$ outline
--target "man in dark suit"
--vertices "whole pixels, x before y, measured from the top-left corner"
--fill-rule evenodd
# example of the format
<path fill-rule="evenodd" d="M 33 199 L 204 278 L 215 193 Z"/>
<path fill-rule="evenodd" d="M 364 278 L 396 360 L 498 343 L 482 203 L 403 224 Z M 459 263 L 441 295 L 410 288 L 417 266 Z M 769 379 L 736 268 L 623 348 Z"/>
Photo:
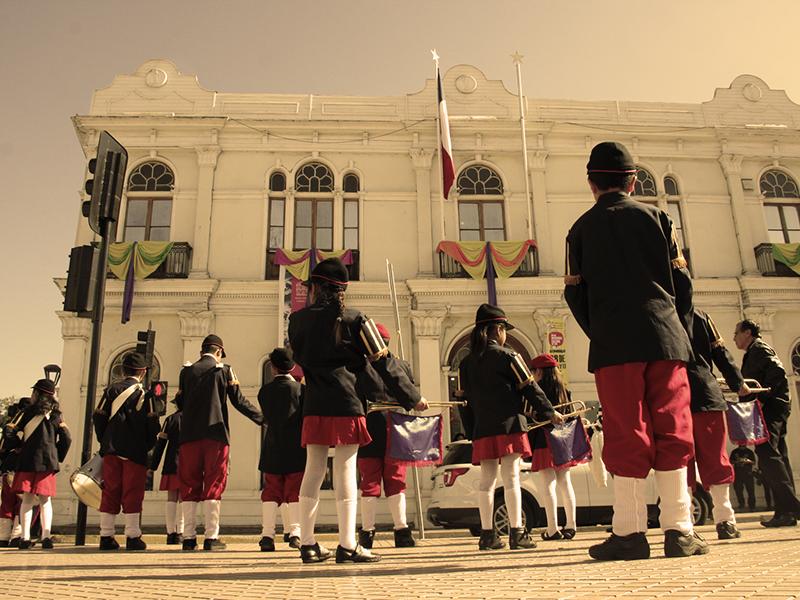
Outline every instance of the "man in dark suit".
<path fill-rule="evenodd" d="M 219 540 L 220 501 L 226 486 L 230 437 L 228 411 L 228 399 L 238 411 L 260 426 L 263 421 L 262 413 L 242 396 L 239 384 L 231 367 L 220 362 L 226 355 L 221 337 L 211 334 L 203 340 L 200 360 L 183 368 L 180 374 L 178 394 L 182 396 L 183 405 L 178 466 L 184 517 L 183 550 L 195 550 L 197 545 L 196 538 L 196 507 L 198 502 L 204 502 L 205 531 L 203 550 L 225 549 L 225 544 Z"/>

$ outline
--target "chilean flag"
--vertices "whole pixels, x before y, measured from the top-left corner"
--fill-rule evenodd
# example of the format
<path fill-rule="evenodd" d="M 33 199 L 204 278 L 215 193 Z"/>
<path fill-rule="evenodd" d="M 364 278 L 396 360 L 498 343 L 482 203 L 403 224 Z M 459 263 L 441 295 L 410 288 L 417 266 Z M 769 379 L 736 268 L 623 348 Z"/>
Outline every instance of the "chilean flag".
<path fill-rule="evenodd" d="M 438 103 L 440 135 L 440 144 L 441 162 L 443 182 L 442 183 L 443 197 L 447 200 L 455 179 L 455 173 L 454 164 L 452 156 L 452 148 L 448 114 L 445 100 L 443 95 L 441 77 L 437 68 L 437 81 Z"/>

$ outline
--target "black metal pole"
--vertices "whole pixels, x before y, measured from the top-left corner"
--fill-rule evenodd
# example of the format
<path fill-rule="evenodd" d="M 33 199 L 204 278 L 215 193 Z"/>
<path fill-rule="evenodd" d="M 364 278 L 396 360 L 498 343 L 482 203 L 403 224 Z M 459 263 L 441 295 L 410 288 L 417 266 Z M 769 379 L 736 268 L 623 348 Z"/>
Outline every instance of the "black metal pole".
<path fill-rule="evenodd" d="M 107 276 L 108 247 L 112 224 L 111 220 L 103 217 L 98 263 L 96 267 L 96 286 L 94 292 L 94 301 L 92 321 L 93 325 L 87 386 L 87 396 L 85 410 L 81 459 L 81 465 L 85 464 L 90 458 L 92 439 L 92 416 L 94 409 L 98 374 L 106 282 Z M 87 513 L 87 506 L 79 501 L 77 512 L 75 546 L 81 546 L 85 545 Z"/>

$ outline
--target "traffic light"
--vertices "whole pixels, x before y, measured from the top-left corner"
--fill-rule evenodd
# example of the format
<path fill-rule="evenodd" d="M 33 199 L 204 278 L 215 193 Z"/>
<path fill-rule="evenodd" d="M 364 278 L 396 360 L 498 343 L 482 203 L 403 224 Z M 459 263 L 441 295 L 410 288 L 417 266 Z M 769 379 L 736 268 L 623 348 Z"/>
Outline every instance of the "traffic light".
<path fill-rule="evenodd" d="M 97 248 L 89 245 L 73 247 L 70 254 L 66 285 L 64 295 L 64 310 L 68 312 L 77 312 L 79 317 L 91 317 L 94 306 L 94 293 L 96 282 L 97 264 L 99 260 L 99 252 Z"/>
<path fill-rule="evenodd" d="M 139 331 L 137 334 L 137 342 L 136 351 L 144 356 L 148 368 L 152 366 L 156 333 L 156 331 L 154 330 L 149 329 L 145 331 Z"/>
<path fill-rule="evenodd" d="M 153 411 L 160 415 L 160 416 L 166 414 L 168 387 L 168 382 L 164 381 L 157 381 L 152 383 L 150 390 L 152 395 Z"/>
<path fill-rule="evenodd" d="M 100 135 L 96 157 L 90 160 L 88 166 L 89 172 L 92 176 L 85 183 L 85 192 L 91 198 L 82 204 L 82 215 L 88 218 L 91 229 L 100 235 L 104 234 L 103 222 L 108 221 L 113 223 L 109 237 L 114 237 L 120 206 L 128 155 L 126 149 L 110 135 L 107 131 L 103 131 Z"/>

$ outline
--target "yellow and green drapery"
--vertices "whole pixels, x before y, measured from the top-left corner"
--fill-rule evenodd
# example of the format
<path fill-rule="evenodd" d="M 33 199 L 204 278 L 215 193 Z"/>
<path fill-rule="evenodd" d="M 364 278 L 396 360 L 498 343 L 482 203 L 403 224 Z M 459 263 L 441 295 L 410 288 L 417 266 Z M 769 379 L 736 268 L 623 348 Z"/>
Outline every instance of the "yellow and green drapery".
<path fill-rule="evenodd" d="M 782 244 L 772 244 L 772 253 L 774 260 L 775 260 L 786 265 L 797 274 L 800 275 L 800 243 L 784 243 Z"/>
<path fill-rule="evenodd" d="M 157 270 L 167 257 L 173 246 L 173 242 L 151 241 L 125 242 L 109 244 L 108 263 L 109 270 L 118 278 L 125 282 L 121 320 L 123 324 L 127 323 L 130 319 L 134 294 L 134 283 L 136 279 L 144 279 Z"/>
<path fill-rule="evenodd" d="M 350 249 L 337 250 L 331 251 L 324 251 L 316 249 L 300 250 L 293 250 L 278 248 L 274 253 L 273 264 L 285 266 L 291 276 L 300 281 L 306 281 L 310 278 L 310 273 L 319 261 L 331 258 L 339 258 L 343 264 L 348 265 L 352 264 L 352 253 Z"/>
<path fill-rule="evenodd" d="M 460 264 L 473 279 L 481 279 L 486 278 L 489 303 L 497 306 L 495 278 L 505 279 L 511 277 L 518 269 L 524 260 L 530 247 L 536 247 L 536 242 L 531 239 L 521 241 L 496 241 L 492 242 L 476 241 L 441 241 L 437 247 L 437 251 L 445 254 Z"/>

